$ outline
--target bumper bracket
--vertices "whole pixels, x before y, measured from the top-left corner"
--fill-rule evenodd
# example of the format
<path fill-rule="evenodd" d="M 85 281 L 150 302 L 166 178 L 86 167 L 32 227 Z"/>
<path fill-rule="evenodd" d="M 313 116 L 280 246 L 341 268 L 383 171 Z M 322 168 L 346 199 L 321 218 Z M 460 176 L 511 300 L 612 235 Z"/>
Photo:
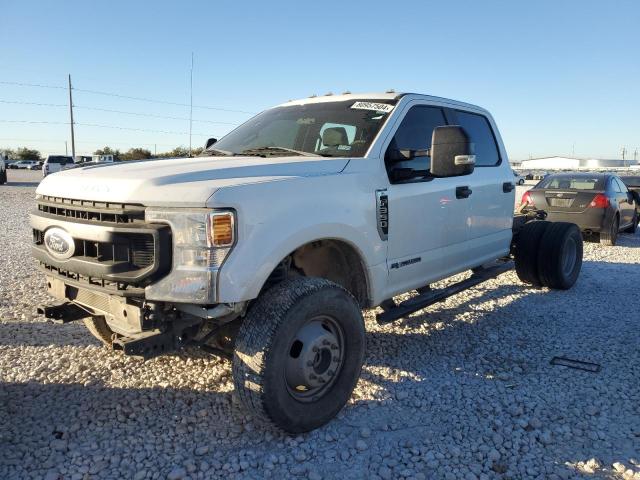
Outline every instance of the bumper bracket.
<path fill-rule="evenodd" d="M 83 319 L 91 316 L 91 314 L 74 303 L 67 302 L 51 306 L 39 306 L 37 309 L 37 313 L 43 315 L 48 319 L 52 320 L 54 323 L 63 324 Z"/>

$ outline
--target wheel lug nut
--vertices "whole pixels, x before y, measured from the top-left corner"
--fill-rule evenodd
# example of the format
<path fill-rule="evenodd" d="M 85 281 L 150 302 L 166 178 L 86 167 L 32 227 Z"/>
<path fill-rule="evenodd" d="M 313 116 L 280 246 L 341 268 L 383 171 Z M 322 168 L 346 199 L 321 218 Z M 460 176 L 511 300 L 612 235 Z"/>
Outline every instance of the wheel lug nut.
<path fill-rule="evenodd" d="M 325 340 L 322 341 L 323 345 L 329 345 L 330 342 L 329 341 L 325 339 Z"/>
<path fill-rule="evenodd" d="M 316 353 L 318 352 L 318 347 L 314 346 L 312 349 L 313 352 Z"/>
<path fill-rule="evenodd" d="M 332 350 L 337 350 L 338 348 L 339 347 L 335 344 L 332 344 L 331 347 Z"/>

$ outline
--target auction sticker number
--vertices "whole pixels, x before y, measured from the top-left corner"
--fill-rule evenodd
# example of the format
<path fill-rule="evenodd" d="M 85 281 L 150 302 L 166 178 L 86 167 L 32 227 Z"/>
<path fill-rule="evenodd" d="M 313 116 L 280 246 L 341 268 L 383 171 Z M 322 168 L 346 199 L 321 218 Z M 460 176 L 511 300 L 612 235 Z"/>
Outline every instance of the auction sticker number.
<path fill-rule="evenodd" d="M 367 102 L 360 101 L 355 103 L 350 108 L 354 109 L 370 110 L 378 112 L 383 112 L 387 113 L 393 110 L 394 107 L 395 106 L 383 103 Z"/>

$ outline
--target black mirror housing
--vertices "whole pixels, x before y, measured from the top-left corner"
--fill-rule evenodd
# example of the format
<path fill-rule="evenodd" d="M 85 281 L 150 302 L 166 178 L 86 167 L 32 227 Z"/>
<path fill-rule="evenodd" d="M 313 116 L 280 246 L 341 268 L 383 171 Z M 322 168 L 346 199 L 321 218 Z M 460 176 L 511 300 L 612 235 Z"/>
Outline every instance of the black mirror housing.
<path fill-rule="evenodd" d="M 460 126 L 441 126 L 435 128 L 432 135 L 431 156 L 431 166 L 430 171 L 433 176 L 440 177 L 451 177 L 471 174 L 475 166 L 475 156 L 473 150 L 473 146 L 466 131 Z"/>
<path fill-rule="evenodd" d="M 206 141 L 205 148 L 206 149 L 207 149 L 213 145 L 217 142 L 217 139 L 215 138 L 210 138 Z"/>

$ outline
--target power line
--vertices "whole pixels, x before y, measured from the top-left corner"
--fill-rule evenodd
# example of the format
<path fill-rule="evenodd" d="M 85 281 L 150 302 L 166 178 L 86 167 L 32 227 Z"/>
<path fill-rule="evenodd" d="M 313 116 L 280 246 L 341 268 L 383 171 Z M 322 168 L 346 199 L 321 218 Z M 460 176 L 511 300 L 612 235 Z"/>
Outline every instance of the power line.
<path fill-rule="evenodd" d="M 78 125 L 90 127 L 109 128 L 121 130 L 138 131 L 143 132 L 156 133 L 171 134 L 182 135 L 186 135 L 189 133 L 187 132 L 170 131 L 160 130 L 142 129 L 136 128 L 115 126 L 111 125 L 96 124 L 78 123 L 77 122 L 74 124 Z M 209 136 L 209 134 L 201 134 L 195 133 L 192 135 L 205 136 Z"/>
<path fill-rule="evenodd" d="M 168 134 L 185 135 L 189 132 L 184 132 L 160 130 L 145 129 L 117 126 L 113 125 L 95 124 L 73 122 L 76 125 L 89 127 L 106 128 L 122 130 Z M 70 122 L 35 121 L 25 120 L 12 120 L 0 119 L 0 122 L 5 123 L 41 124 L 70 125 Z M 206 137 L 216 134 L 194 133 L 193 135 Z"/>
<path fill-rule="evenodd" d="M 36 102 L 16 101 L 4 100 L 0 100 L 0 103 L 8 104 L 29 105 L 38 106 L 59 107 L 66 107 L 68 106 L 64 104 L 60 104 L 40 103 Z"/>
<path fill-rule="evenodd" d="M 69 125 L 69 122 L 60 122 L 44 121 L 40 121 L 18 120 L 12 120 L 0 119 L 0 122 L 5 123 L 13 123 L 34 124 L 48 124 L 65 125 Z"/>
<path fill-rule="evenodd" d="M 30 142 L 47 143 L 52 143 L 59 144 L 65 140 L 40 139 L 18 138 L 0 138 L 0 141 Z M 78 141 L 75 143 L 84 144 L 103 144 L 106 142 L 103 140 L 86 140 L 84 141 Z M 156 145 L 166 147 L 175 147 L 175 144 L 167 144 L 147 143 L 143 143 L 135 142 L 135 145 Z M 134 142 L 113 142 L 109 141 L 108 144 L 111 145 L 132 145 Z"/>
<path fill-rule="evenodd" d="M 181 120 L 189 120 L 189 117 L 181 117 L 152 114 L 137 112 L 125 111 L 109 109 L 94 107 L 88 107 L 84 106 L 74 105 L 74 108 L 99 111 L 129 115 L 140 116 L 154 118 L 166 119 Z M 238 123 L 231 122 L 227 122 L 213 121 L 193 119 L 193 122 L 206 123 L 212 124 L 233 125 L 238 125 Z"/>
<path fill-rule="evenodd" d="M 187 117 L 179 117 L 145 113 L 102 108 L 77 105 L 74 104 L 74 108 L 79 109 L 121 114 L 154 118 L 178 120 L 185 121 L 190 119 Z M 68 105 L 62 104 L 57 104 L 21 101 L 3 100 L 0 99 L 0 103 L 10 104 L 38 106 L 55 107 L 68 107 Z M 234 122 L 208 121 L 210 120 L 193 119 L 193 122 L 226 125 L 239 125 L 238 123 Z"/>
<path fill-rule="evenodd" d="M 66 89 L 67 87 L 62 86 L 48 85 L 40 84 L 24 83 L 18 82 L 0 81 L 0 84 L 27 87 L 37 87 L 41 88 L 58 89 Z"/>
<path fill-rule="evenodd" d="M 74 88 L 74 90 L 81 92 L 99 95 L 108 96 L 132 100 L 154 103 L 186 107 L 190 107 L 190 104 L 166 101 L 149 98 L 124 95 L 108 92 L 85 89 Z M 255 112 L 231 109 L 219 107 L 199 105 L 193 105 L 193 108 L 197 108 L 220 111 L 236 113 L 251 114 L 255 114 Z"/>
<path fill-rule="evenodd" d="M 177 106 L 190 107 L 190 104 L 161 100 L 150 98 L 125 95 L 109 92 L 73 87 L 72 90 L 91 94 L 100 95 L 147 102 Z M 67 87 L 51 85 L 18 82 L 0 81 L 0 84 L 27 87 L 33 87 L 55 89 L 67 89 Z M 227 112 L 249 114 L 253 115 L 255 112 L 231 109 L 215 106 L 193 105 L 194 108 L 222 111 Z"/>

